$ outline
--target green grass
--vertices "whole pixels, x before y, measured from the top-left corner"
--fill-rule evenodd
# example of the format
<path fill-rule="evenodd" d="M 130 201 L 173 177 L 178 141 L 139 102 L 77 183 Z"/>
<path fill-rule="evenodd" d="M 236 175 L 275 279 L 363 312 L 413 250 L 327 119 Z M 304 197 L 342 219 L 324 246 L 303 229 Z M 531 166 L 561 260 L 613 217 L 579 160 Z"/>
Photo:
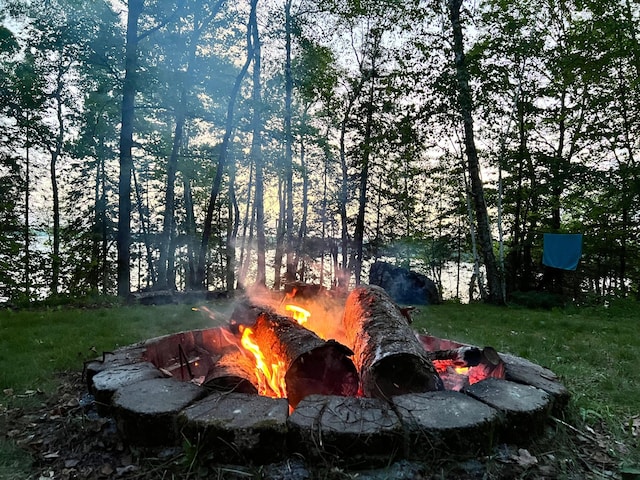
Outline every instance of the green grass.
<path fill-rule="evenodd" d="M 502 352 L 514 354 L 549 368 L 558 375 L 572 395 L 571 407 L 588 422 L 605 421 L 610 427 L 629 431 L 628 422 L 632 416 L 640 414 L 640 313 L 637 302 L 620 301 L 607 307 L 575 309 L 537 310 L 497 307 L 478 304 L 464 305 L 448 304 L 423 308 L 414 317 L 414 327 L 434 335 L 480 346 L 490 345 Z"/>
<path fill-rule="evenodd" d="M 10 311 L 0 309 L 0 394 L 6 389 L 12 389 L 16 395 L 28 390 L 40 389 L 46 393 L 56 387 L 54 372 L 75 370 L 81 371 L 85 361 L 96 357 L 92 347 L 99 353 L 134 343 L 141 340 L 169 333 L 215 325 L 217 321 L 222 321 L 224 314 L 219 315 L 220 320 L 213 320 L 201 312 L 192 310 L 191 306 L 171 306 L 138 306 L 90 309 L 55 309 Z M 219 304 L 217 308 L 227 308 L 227 304 Z M 0 395 L 0 404 L 4 401 Z"/>

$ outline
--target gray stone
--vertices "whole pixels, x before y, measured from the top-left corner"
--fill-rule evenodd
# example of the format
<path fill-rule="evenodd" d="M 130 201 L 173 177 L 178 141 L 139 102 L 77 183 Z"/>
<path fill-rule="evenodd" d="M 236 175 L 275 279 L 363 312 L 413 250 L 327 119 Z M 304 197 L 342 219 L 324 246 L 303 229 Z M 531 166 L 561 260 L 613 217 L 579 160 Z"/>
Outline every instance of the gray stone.
<path fill-rule="evenodd" d="M 287 429 L 286 425 L 289 407 L 287 400 L 240 393 L 215 393 L 183 410 L 178 419 L 183 435 L 193 443 L 197 443 L 200 451 L 206 452 L 211 459 L 226 462 L 231 461 L 245 463 L 249 462 L 258 464 L 276 461 L 282 458 L 286 453 Z"/>
<path fill-rule="evenodd" d="M 444 451 L 448 454 L 452 452 L 470 456 L 480 452 L 488 452 L 494 445 L 494 436 L 499 420 L 499 414 L 497 410 L 462 393 L 453 391 L 440 391 L 402 395 L 393 397 L 392 402 L 405 428 L 407 439 L 405 456 L 408 458 L 429 461 L 437 459 Z"/>
<path fill-rule="evenodd" d="M 87 382 L 87 386 L 90 392 L 91 390 L 93 376 L 103 371 L 126 365 L 132 365 L 144 361 L 144 356 L 146 349 L 142 344 L 135 344 L 118 349 L 111 352 L 103 352 L 102 356 L 91 361 L 85 363 L 83 373 Z"/>
<path fill-rule="evenodd" d="M 555 374 L 550 370 L 520 357 L 501 353 L 500 356 L 505 363 L 505 379 L 526 385 L 530 385 L 543 390 L 553 397 L 553 412 L 556 414 L 566 407 L 570 398 L 570 393 Z"/>
<path fill-rule="evenodd" d="M 142 362 L 133 364 L 116 367 L 96 373 L 92 378 L 90 391 L 94 395 L 97 409 L 99 414 L 105 416 L 110 413 L 112 397 L 118 389 L 124 386 L 144 380 L 155 378 L 161 378 L 163 375 L 154 365 L 148 362 Z"/>
<path fill-rule="evenodd" d="M 179 440 L 178 433 L 177 416 L 180 411 L 195 401 L 203 397 L 206 393 L 203 389 L 192 383 L 179 381 L 172 378 L 160 378 L 141 381 L 124 386 L 117 390 L 113 397 L 113 411 L 118 429 L 130 443 L 147 446 L 175 444 Z"/>
<path fill-rule="evenodd" d="M 542 433 L 552 405 L 552 397 L 544 391 L 529 385 L 524 385 L 504 380 L 490 378 L 464 388 L 465 393 L 500 411 L 505 417 L 499 433 L 501 440 L 521 444 L 529 442 L 532 436 Z"/>
<path fill-rule="evenodd" d="M 373 398 L 310 395 L 301 401 L 289 418 L 290 444 L 292 450 L 314 458 L 326 459 L 330 457 L 337 461 L 351 465 L 377 463 L 386 463 L 395 458 L 402 448 L 402 427 L 398 417 L 387 402 Z"/>

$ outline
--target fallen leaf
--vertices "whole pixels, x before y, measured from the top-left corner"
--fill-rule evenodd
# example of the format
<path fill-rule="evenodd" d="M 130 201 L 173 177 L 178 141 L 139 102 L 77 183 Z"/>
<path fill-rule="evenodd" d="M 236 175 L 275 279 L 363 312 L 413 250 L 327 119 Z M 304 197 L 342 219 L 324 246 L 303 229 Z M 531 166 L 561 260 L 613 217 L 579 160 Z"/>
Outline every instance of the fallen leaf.
<path fill-rule="evenodd" d="M 65 468 L 69 468 L 68 469 L 76 467 L 80 462 L 79 460 L 75 459 L 69 459 L 65 461 Z"/>
<path fill-rule="evenodd" d="M 101 467 L 100 472 L 102 475 L 109 476 L 114 472 L 114 469 L 109 463 L 105 464 Z"/>
<path fill-rule="evenodd" d="M 128 465 L 126 466 L 117 468 L 116 471 L 117 476 L 119 476 L 136 471 L 138 466 L 134 465 Z"/>
<path fill-rule="evenodd" d="M 518 450 L 518 454 L 519 455 L 515 456 L 516 463 L 524 468 L 528 468 L 538 463 L 538 461 L 536 457 L 530 454 L 530 452 L 526 449 L 522 448 Z"/>

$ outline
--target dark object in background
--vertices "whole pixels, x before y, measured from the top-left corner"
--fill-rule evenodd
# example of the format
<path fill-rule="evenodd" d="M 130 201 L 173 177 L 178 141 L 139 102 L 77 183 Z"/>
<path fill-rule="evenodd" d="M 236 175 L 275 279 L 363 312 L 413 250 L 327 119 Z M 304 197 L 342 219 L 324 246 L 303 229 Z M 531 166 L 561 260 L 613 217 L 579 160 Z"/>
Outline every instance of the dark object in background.
<path fill-rule="evenodd" d="M 376 261 L 370 268 L 369 283 L 384 288 L 394 301 L 400 304 L 420 304 L 424 305 L 435 304 L 440 304 L 441 301 L 436 283 L 426 276 L 401 267 L 397 267 L 385 262 Z"/>

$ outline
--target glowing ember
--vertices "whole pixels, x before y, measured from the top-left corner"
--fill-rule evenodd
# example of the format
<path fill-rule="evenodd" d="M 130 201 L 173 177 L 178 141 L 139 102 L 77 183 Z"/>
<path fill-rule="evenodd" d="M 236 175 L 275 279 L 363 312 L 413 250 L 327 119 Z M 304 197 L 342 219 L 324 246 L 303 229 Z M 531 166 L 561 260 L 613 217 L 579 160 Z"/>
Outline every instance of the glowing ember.
<path fill-rule="evenodd" d="M 251 328 L 240 325 L 240 331 L 242 334 L 241 343 L 243 347 L 254 355 L 256 362 L 256 374 L 259 383 L 258 388 L 258 393 L 265 396 L 281 398 L 286 398 L 286 385 L 284 380 L 285 368 L 284 363 L 279 360 L 276 364 L 272 363 L 271 368 L 267 364 L 265 358 L 259 347 L 252 338 L 254 333 Z"/>
<path fill-rule="evenodd" d="M 290 304 L 285 305 L 285 310 L 290 313 L 292 318 L 297 321 L 300 325 L 304 325 L 308 320 L 311 314 L 309 311 L 301 307 Z"/>

